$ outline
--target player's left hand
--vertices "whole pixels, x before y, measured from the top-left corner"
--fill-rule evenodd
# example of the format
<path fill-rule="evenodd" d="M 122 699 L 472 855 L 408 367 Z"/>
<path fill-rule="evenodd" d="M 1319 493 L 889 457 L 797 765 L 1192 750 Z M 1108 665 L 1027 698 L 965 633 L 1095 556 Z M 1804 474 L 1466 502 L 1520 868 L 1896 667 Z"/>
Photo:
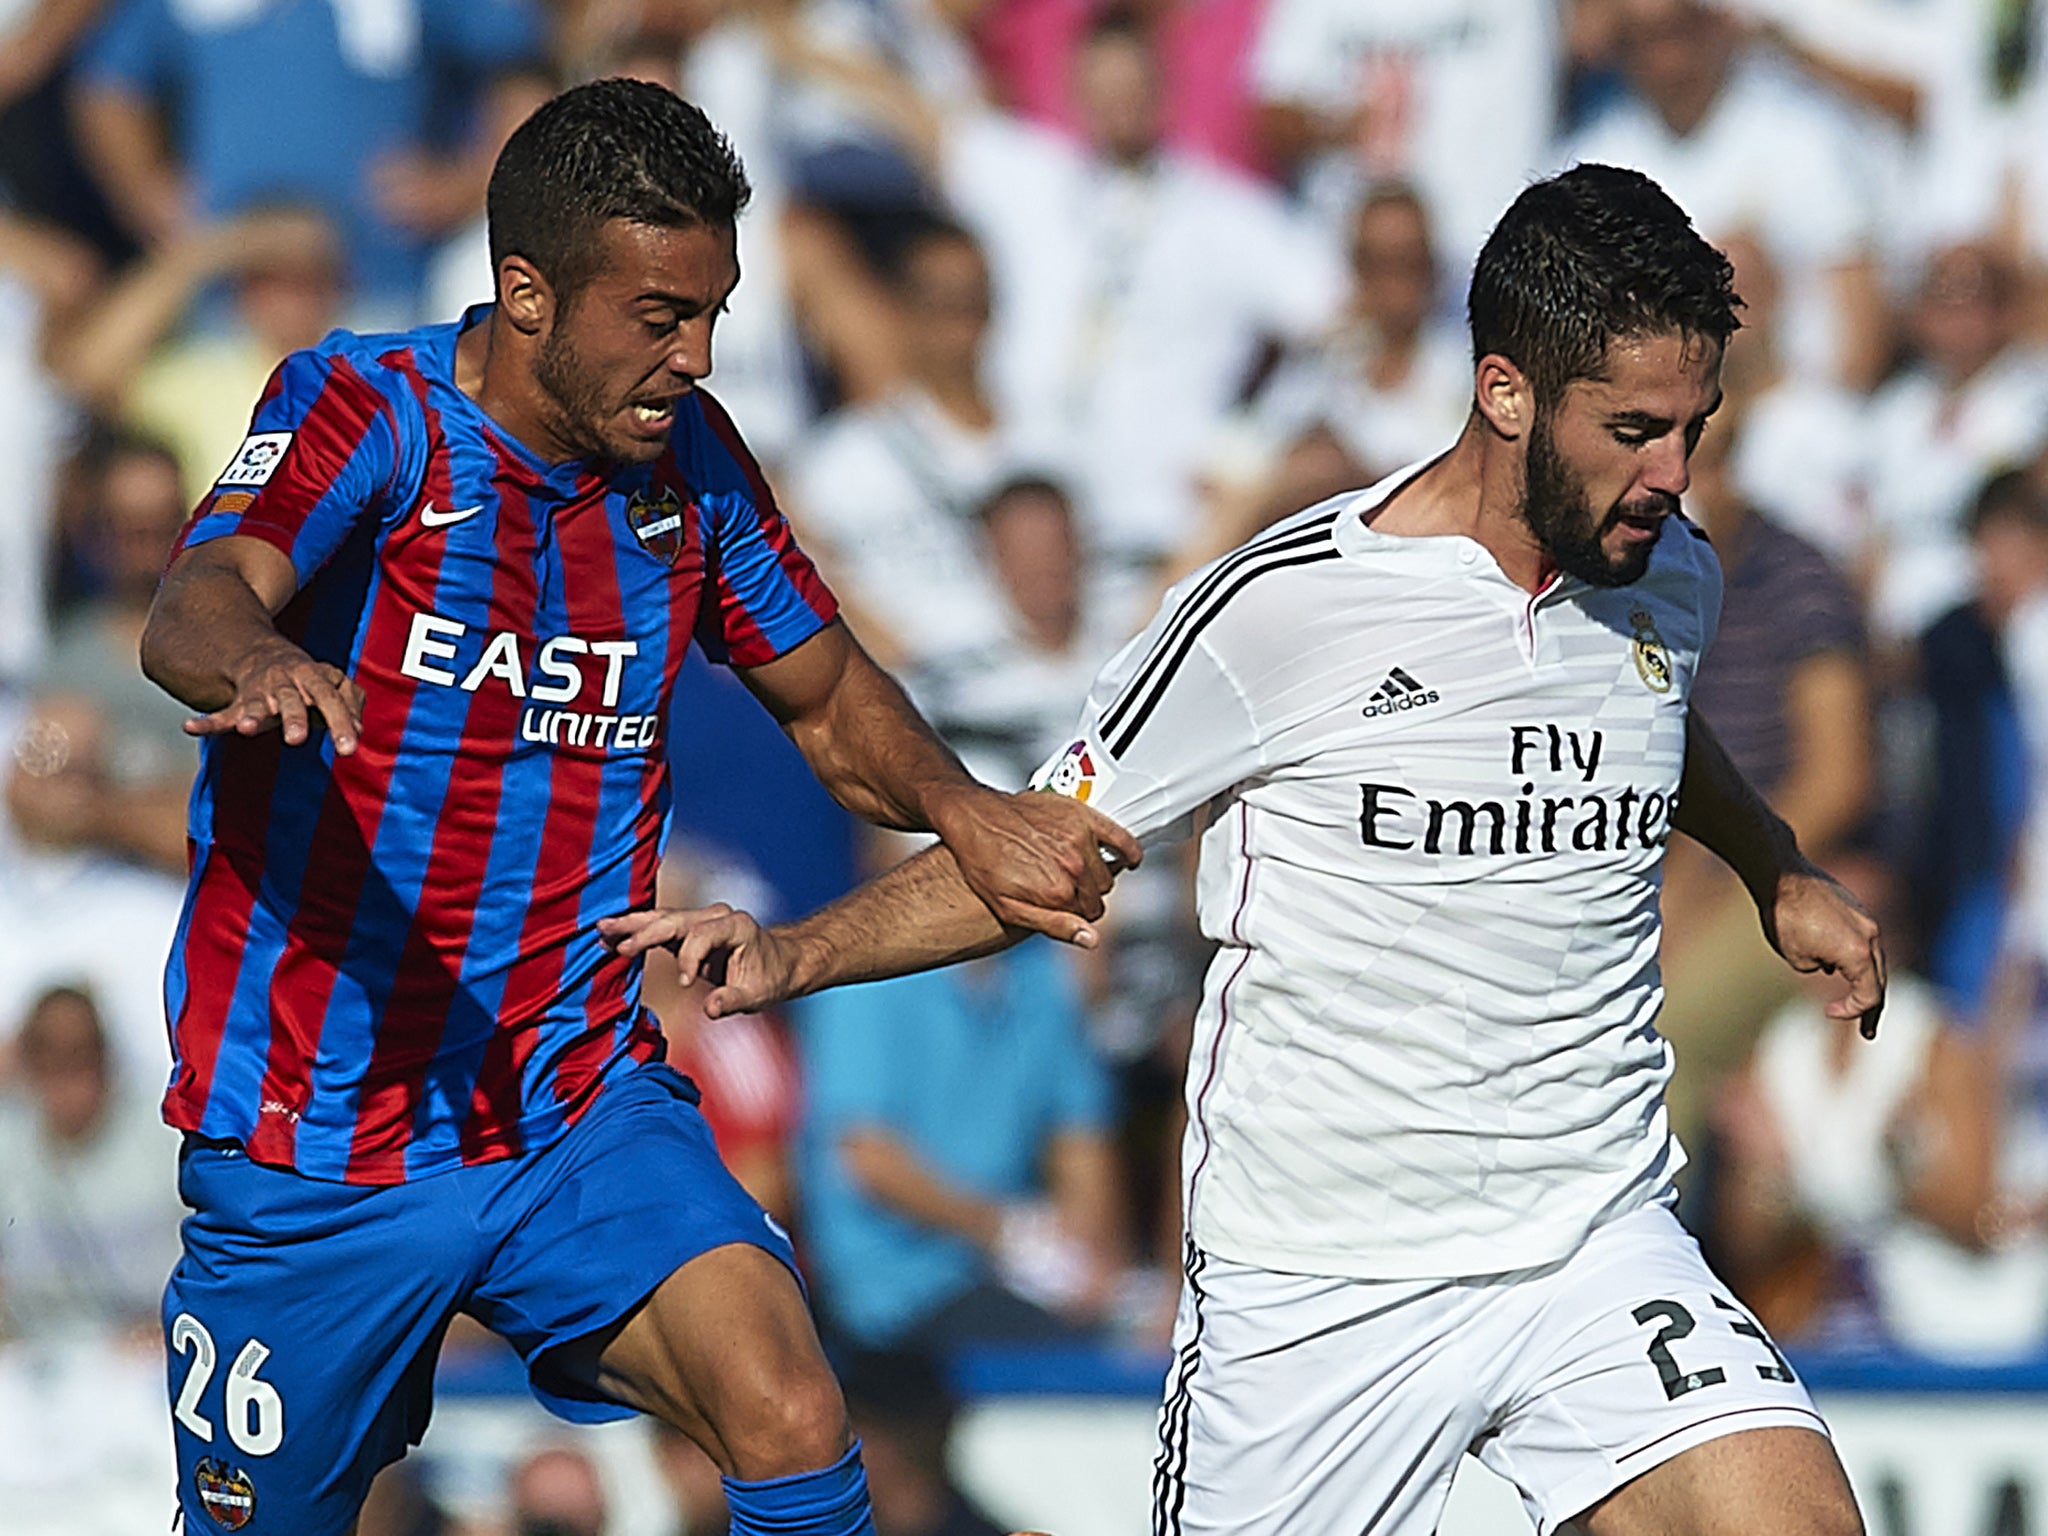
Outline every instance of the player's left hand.
<path fill-rule="evenodd" d="M 931 813 L 935 830 L 950 849 L 966 883 L 1004 925 L 1058 935 L 1072 929 L 1072 914 L 1091 922 L 1103 915 L 1105 896 L 1119 870 L 1139 864 L 1143 852 L 1135 837 L 1109 818 L 1078 801 L 1043 792 L 1003 793 L 978 786 L 961 792 Z"/>
<path fill-rule="evenodd" d="M 1761 913 L 1767 938 L 1791 966 L 1803 973 L 1821 972 L 1841 977 L 1847 984 L 1847 993 L 1825 1005 L 1826 1015 L 1839 1019 L 1857 1019 L 1865 1039 L 1875 1038 L 1887 986 L 1887 968 L 1881 931 L 1873 918 L 1844 887 L 1820 869 L 1811 867 L 1781 876 L 1773 899 Z"/>
<path fill-rule="evenodd" d="M 702 909 L 652 909 L 599 919 L 597 926 L 601 938 L 616 954 L 629 959 L 661 946 L 675 951 L 680 984 L 687 986 L 701 975 L 714 985 L 702 1004 L 710 1018 L 758 1011 L 795 996 L 799 946 L 762 927 L 750 914 L 718 902 Z"/>

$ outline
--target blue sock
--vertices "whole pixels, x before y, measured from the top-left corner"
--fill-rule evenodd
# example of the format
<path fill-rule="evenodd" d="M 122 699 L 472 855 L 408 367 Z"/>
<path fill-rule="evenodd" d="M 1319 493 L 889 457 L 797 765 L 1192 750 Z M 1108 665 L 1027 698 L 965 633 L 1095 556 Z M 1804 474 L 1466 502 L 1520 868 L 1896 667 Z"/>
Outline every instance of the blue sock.
<path fill-rule="evenodd" d="M 857 1441 L 839 1461 L 823 1469 L 762 1481 L 721 1478 L 730 1514 L 730 1536 L 875 1536 L 866 1478 Z"/>

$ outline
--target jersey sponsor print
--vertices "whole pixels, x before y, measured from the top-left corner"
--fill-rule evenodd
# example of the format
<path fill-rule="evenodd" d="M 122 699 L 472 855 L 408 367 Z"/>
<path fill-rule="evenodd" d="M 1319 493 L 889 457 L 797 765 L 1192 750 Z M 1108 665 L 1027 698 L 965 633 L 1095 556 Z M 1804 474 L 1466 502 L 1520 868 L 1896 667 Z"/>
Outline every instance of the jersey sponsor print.
<path fill-rule="evenodd" d="M 275 734 L 207 738 L 190 808 L 191 880 L 166 992 L 176 1058 L 164 1110 L 177 1128 L 246 1145 L 252 1158 L 321 1178 L 386 1184 L 539 1146 L 581 1113 L 612 1063 L 656 1054 L 660 1035 L 638 1002 L 637 971 L 603 949 L 595 920 L 650 901 L 671 798 L 664 739 L 677 669 L 693 639 L 716 660 L 758 666 L 802 643 L 833 617 L 833 600 L 793 540 L 748 452 L 715 400 L 699 391 L 681 402 L 669 447 L 654 465 L 617 471 L 537 460 L 453 384 L 454 348 L 464 322 L 374 338 L 339 332 L 278 367 L 243 445 L 181 535 L 180 550 L 232 535 L 265 540 L 292 559 L 302 586 L 277 619 L 280 632 L 357 680 L 367 696 L 358 751 L 338 758 L 327 735 L 294 749 Z"/>
<path fill-rule="evenodd" d="M 1374 532 L 1371 516 L 1416 470 L 1294 516 L 1184 581 L 1100 676 L 1073 744 L 1040 771 L 1039 786 L 1078 795 L 1147 841 L 1165 838 L 1207 808 L 1197 900 L 1202 929 L 1219 945 L 1197 1018 L 1184 1163 L 1191 1233 L 1202 1250 L 1273 1270 L 1369 1278 L 1494 1273 L 1558 1259 L 1606 1216 L 1659 1196 L 1683 1159 L 1662 1121 L 1669 1051 L 1656 1032 L 1659 867 L 1676 808 L 1690 680 L 1719 614 L 1719 567 L 1696 529 L 1671 523 L 1639 583 L 1603 590 L 1560 575 L 1533 596 L 1510 581 L 1482 546 L 1464 537 L 1404 538 Z"/>

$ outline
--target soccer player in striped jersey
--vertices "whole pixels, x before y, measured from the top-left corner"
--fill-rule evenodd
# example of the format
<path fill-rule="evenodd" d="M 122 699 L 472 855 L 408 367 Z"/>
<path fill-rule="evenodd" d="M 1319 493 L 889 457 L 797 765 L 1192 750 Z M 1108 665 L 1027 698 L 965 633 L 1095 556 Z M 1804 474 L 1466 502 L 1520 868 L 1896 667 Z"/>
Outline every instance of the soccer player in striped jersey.
<path fill-rule="evenodd" d="M 677 670 L 690 643 L 736 668 L 842 802 L 873 821 L 937 832 L 1009 919 L 1069 936 L 1100 912 L 1109 877 L 1098 848 L 1139 849 L 1097 813 L 989 791 L 971 780 L 847 631 L 729 418 L 696 382 L 710 371 L 712 329 L 738 279 L 734 225 L 748 193 L 740 163 L 699 111 L 658 87 L 615 79 L 571 91 L 539 109 L 507 142 L 488 193 L 497 303 L 404 335 L 332 336 L 279 366 L 242 446 L 185 528 L 142 643 L 146 670 L 193 709 L 203 758 L 191 805 L 192 878 L 166 986 L 175 1059 L 164 1113 L 184 1133 L 185 1251 L 164 1299 L 182 1505 L 188 1528 L 333 1536 L 352 1529 L 369 1479 L 424 1429 L 438 1344 L 455 1311 L 478 1317 L 520 1349 L 540 1400 L 575 1421 L 651 1412 L 693 1435 L 725 1473 L 734 1531 L 836 1536 L 872 1530 L 858 1456 L 803 1301 L 786 1235 L 731 1181 L 639 995 L 639 968 L 601 943 L 597 919 L 651 902 L 671 798 L 664 741 Z"/>
<path fill-rule="evenodd" d="M 1719 612 L 1720 570 L 1704 537 L 1678 514 L 1691 451 L 1718 402 L 1721 353 L 1738 320 L 1729 267 L 1654 183 L 1631 171 L 1583 165 L 1523 192 L 1486 242 L 1471 285 L 1475 402 L 1458 442 L 1433 460 L 1294 516 L 1188 579 L 1101 675 L 1074 741 L 1039 778 L 1155 839 L 1207 809 L 1196 901 L 1217 950 L 1195 1026 L 1183 1160 L 1187 1270 L 1154 1479 L 1157 1536 L 1355 1531 L 1417 1536 L 1435 1530 L 1458 1460 L 1469 1451 L 1514 1483 L 1542 1536 L 1570 1526 L 1600 1536 L 1847 1535 L 1860 1529 L 1853 1499 L 1812 1401 L 1760 1326 L 1712 1274 L 1671 1212 L 1682 1155 L 1662 1108 L 1671 1055 L 1656 1031 L 1660 859 L 1673 829 L 1699 839 L 1740 873 L 1784 958 L 1844 980 L 1830 1013 L 1875 1027 L 1885 980 L 1878 930 L 1739 776 L 1687 699 Z M 711 1008 L 738 1007 L 990 949 L 1009 937 L 942 850 L 919 857 L 804 922 L 766 931 L 729 912 L 636 914 L 602 926 L 624 953 L 671 942 L 688 971 L 715 953 L 726 968 Z"/>

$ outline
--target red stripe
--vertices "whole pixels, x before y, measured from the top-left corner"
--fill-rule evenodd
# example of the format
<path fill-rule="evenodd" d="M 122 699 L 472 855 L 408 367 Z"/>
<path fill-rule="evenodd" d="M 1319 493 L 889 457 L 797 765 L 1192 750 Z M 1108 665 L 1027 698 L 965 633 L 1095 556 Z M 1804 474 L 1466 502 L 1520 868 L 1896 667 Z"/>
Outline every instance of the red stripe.
<path fill-rule="evenodd" d="M 1204 1080 L 1196 1095 L 1193 1117 L 1203 1136 L 1202 1152 L 1189 1178 L 1187 1208 L 1184 1218 L 1191 1230 L 1197 1189 L 1213 1145 L 1213 1137 L 1203 1113 L 1209 1093 L 1218 1075 L 1223 1039 L 1229 1023 L 1228 1001 L 1232 987 L 1249 962 L 1251 951 L 1247 946 L 1240 960 L 1219 991 L 1219 1017 L 1208 1058 Z M 1248 807 L 1240 800 L 1240 849 L 1245 862 L 1239 897 L 1229 925 L 1230 936 L 1241 945 L 1245 944 L 1239 925 L 1248 905 L 1252 873 L 1252 861 L 1249 848 L 1249 828 Z"/>
<path fill-rule="evenodd" d="M 214 486 L 209 486 L 181 529 L 165 562 L 166 571 L 188 547 L 186 542 L 193 527 L 211 504 L 216 492 Z M 250 425 L 253 431 L 256 420 L 264 409 L 277 399 L 283 390 L 285 364 L 281 362 L 270 374 L 252 414 Z"/>
<path fill-rule="evenodd" d="M 270 804 L 282 743 L 277 735 L 215 738 L 210 748 L 214 773 L 212 847 L 199 881 L 185 938 L 186 994 L 172 1029 L 178 1063 L 164 1102 L 164 1119 L 179 1130 L 200 1131 L 212 1088 L 215 1068 L 246 948 L 249 923 L 264 870 L 264 811 Z"/>
<path fill-rule="evenodd" d="M 830 622 L 837 614 L 837 601 L 810 560 L 798 545 L 762 471 L 729 416 L 710 394 L 697 390 L 705 421 L 747 478 L 764 538 L 775 555 L 781 572 L 821 621 Z M 775 658 L 776 653 L 750 615 L 725 586 L 721 575 L 718 607 L 725 643 L 736 665 L 758 665 Z"/>
<path fill-rule="evenodd" d="M 521 701 L 502 683 L 486 683 L 470 696 L 463 727 L 463 749 L 453 755 L 420 890 L 361 1082 L 346 1177 L 352 1182 L 401 1182 L 428 1070 L 441 1047 L 468 945 L 469 928 L 486 870 L 502 785 L 502 757 L 514 740 Z M 523 493 L 501 481 L 488 629 L 531 633 L 536 599 L 532 576 L 532 525 Z M 440 417 L 430 404 L 427 383 L 407 357 L 403 365 L 428 422 L 431 450 L 422 498 L 428 503 L 453 504 L 450 462 Z M 415 539 L 438 584 L 449 536 L 410 519 L 391 535 L 391 552 L 401 556 Z M 425 583 L 402 604 L 406 614 L 433 610 L 437 586 Z M 402 654 L 402 635 L 387 660 L 395 679 Z"/>
<path fill-rule="evenodd" d="M 558 747 L 552 750 L 549 800 L 516 961 L 509 972 L 500 1005 L 500 1027 L 476 1080 L 462 1139 L 464 1161 L 473 1162 L 518 1151 L 523 1081 L 546 1015 L 559 1001 L 566 949 L 578 929 L 608 749 Z M 561 568 L 568 574 L 564 594 L 569 632 L 591 639 L 625 636 L 604 481 L 593 481 L 555 515 L 554 530 Z M 586 664 L 584 697 L 598 696 L 605 663 Z"/>

